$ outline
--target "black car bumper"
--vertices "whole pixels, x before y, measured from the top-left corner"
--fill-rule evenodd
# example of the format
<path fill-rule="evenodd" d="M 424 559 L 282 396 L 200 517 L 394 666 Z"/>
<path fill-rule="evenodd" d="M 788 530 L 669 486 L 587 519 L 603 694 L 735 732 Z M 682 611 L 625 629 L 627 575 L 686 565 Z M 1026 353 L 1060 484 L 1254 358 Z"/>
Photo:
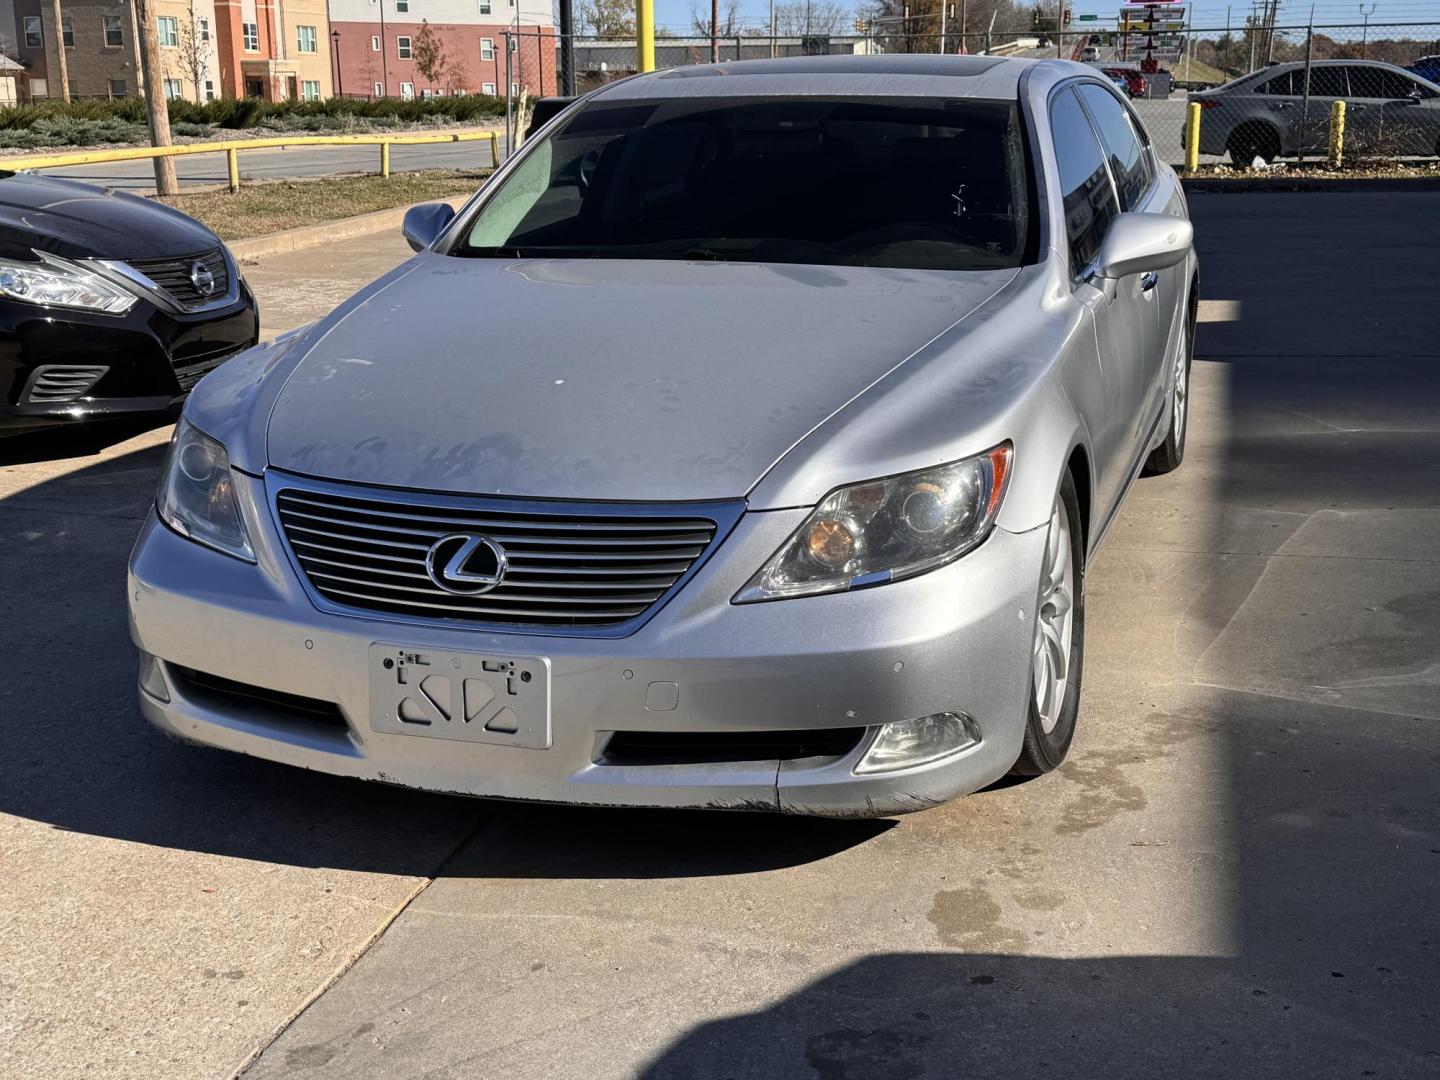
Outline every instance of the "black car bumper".
<path fill-rule="evenodd" d="M 93 419 L 163 412 L 182 398 L 205 373 L 258 341 L 258 314 L 252 293 L 241 283 L 235 304 L 193 315 L 164 311 L 142 298 L 123 316 L 39 307 L 0 299 L 0 433 Z"/>

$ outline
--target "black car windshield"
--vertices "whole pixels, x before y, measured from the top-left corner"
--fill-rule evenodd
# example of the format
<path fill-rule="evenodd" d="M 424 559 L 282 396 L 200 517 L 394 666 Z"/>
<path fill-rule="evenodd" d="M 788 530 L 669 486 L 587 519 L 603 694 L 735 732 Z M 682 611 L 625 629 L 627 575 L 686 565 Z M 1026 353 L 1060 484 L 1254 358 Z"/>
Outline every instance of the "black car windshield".
<path fill-rule="evenodd" d="M 685 99 L 588 105 L 533 148 L 483 207 L 450 253 L 463 256 L 664 259 L 798 263 L 959 270 L 1012 267 L 1031 260 L 1035 233 L 1023 133 L 1014 104 L 969 100 L 798 99 Z"/>

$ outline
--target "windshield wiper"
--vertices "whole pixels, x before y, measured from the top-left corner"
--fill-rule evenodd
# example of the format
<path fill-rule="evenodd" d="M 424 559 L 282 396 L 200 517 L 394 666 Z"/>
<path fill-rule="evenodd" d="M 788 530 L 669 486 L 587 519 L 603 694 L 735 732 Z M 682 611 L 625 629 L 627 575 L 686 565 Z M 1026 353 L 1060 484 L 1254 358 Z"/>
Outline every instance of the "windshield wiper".
<path fill-rule="evenodd" d="M 728 255 L 708 248 L 695 248 L 687 250 L 681 257 L 686 260 L 723 262 L 728 261 Z"/>
<path fill-rule="evenodd" d="M 522 258 L 526 257 L 522 249 L 518 247 L 508 246 L 498 246 L 496 247 L 468 247 L 460 249 L 458 253 L 465 257 L 480 258 Z"/>

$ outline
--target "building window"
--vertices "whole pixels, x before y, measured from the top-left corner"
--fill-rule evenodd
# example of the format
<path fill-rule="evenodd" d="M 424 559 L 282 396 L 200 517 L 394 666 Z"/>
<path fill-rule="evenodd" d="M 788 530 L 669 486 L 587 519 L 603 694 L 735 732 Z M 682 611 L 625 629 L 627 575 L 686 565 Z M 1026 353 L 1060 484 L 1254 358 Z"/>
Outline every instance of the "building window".
<path fill-rule="evenodd" d="M 405 100 L 412 100 L 414 97 L 414 85 L 410 82 L 403 82 L 400 84 L 401 98 Z"/>
<path fill-rule="evenodd" d="M 178 28 L 178 18 L 174 16 L 161 16 L 157 18 L 158 38 L 158 44 L 162 47 L 177 47 L 179 43 Z"/>
<path fill-rule="evenodd" d="M 183 82 L 179 79 L 167 78 L 163 80 L 163 90 L 165 97 L 169 100 L 177 100 L 183 98 Z"/>
<path fill-rule="evenodd" d="M 396 9 L 397 13 L 409 12 L 409 0 L 396 0 Z"/>
<path fill-rule="evenodd" d="M 46 79 L 42 78 L 31 78 L 29 82 L 30 92 L 32 99 L 41 99 L 48 98 L 48 84 Z"/>
<path fill-rule="evenodd" d="M 381 38 L 377 35 L 372 35 L 371 40 L 371 48 L 372 52 L 381 52 Z"/>
<path fill-rule="evenodd" d="M 510 92 L 511 96 L 515 96 L 519 94 L 520 87 L 518 81 L 513 81 L 510 85 Z"/>
<path fill-rule="evenodd" d="M 106 47 L 121 47 L 123 43 L 123 34 L 121 18 L 116 15 L 105 15 L 104 20 L 104 42 Z"/>
<path fill-rule="evenodd" d="M 493 82 L 486 82 L 482 84 L 482 91 L 484 94 L 494 96 L 496 92 L 496 84 Z"/>
<path fill-rule="evenodd" d="M 490 15 L 492 12 L 492 4 L 491 0 L 479 0 L 479 6 L 478 10 L 480 15 Z"/>
<path fill-rule="evenodd" d="M 308 53 L 312 54 L 317 52 L 317 35 L 315 26 L 297 25 L 297 48 L 300 53 Z"/>
<path fill-rule="evenodd" d="M 242 23 L 243 43 L 244 51 L 251 52 L 259 52 L 258 29 L 258 23 Z"/>
<path fill-rule="evenodd" d="M 210 101 L 216 100 L 216 92 L 213 80 L 205 80 L 205 100 Z"/>
<path fill-rule="evenodd" d="M 412 42 L 410 36 L 399 36 L 397 39 L 397 51 L 399 59 L 411 59 L 412 55 Z"/>
<path fill-rule="evenodd" d="M 200 41 L 205 42 L 210 42 L 210 26 L 208 18 L 202 17 L 197 18 L 197 29 Z"/>
<path fill-rule="evenodd" d="M 72 21 L 69 16 L 62 16 L 62 38 L 64 47 L 73 49 L 75 46 Z"/>
<path fill-rule="evenodd" d="M 318 80 L 303 80 L 301 90 L 301 99 L 307 101 L 316 101 L 320 100 L 320 84 Z"/>
<path fill-rule="evenodd" d="M 68 82 L 70 96 L 72 100 L 78 97 L 78 84 L 77 80 L 71 79 Z"/>
<path fill-rule="evenodd" d="M 480 46 L 480 56 L 482 61 L 493 61 L 495 57 L 494 39 L 486 37 L 481 39 Z"/>
<path fill-rule="evenodd" d="M 385 96 L 384 91 L 384 85 L 380 82 L 375 82 L 373 85 L 373 95 L 378 98 Z"/>
<path fill-rule="evenodd" d="M 109 82 L 109 93 L 112 98 L 123 98 L 127 96 L 127 87 L 125 79 L 111 79 Z"/>
<path fill-rule="evenodd" d="M 27 16 L 23 18 L 25 46 L 29 48 L 42 48 L 44 43 L 41 19 L 37 16 Z M 31 80 L 33 84 L 36 80 Z"/>

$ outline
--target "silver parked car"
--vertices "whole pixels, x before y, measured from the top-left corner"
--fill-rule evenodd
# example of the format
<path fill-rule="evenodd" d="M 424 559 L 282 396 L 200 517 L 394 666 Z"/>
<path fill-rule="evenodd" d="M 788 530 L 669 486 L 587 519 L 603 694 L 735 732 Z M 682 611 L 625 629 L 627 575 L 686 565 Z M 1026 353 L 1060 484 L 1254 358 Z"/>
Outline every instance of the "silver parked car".
<path fill-rule="evenodd" d="M 1189 94 L 1189 100 L 1201 105 L 1200 152 L 1218 156 L 1228 152 L 1235 165 L 1248 165 L 1257 157 L 1266 161 L 1303 152 L 1321 154 L 1329 148 L 1331 108 L 1336 100 L 1346 101 L 1345 153 L 1363 156 L 1440 156 L 1440 86 L 1390 64 L 1356 60 L 1317 61 L 1309 65 L 1300 62 L 1273 65 L 1211 90 Z"/>
<path fill-rule="evenodd" d="M 144 715 L 175 737 L 333 773 L 471 795 L 597 804 L 726 807 L 841 815 L 902 813 L 1060 763 L 1072 741 L 1080 695 L 1086 567 L 1136 475 L 1174 469 L 1184 452 L 1197 271 L 1184 197 L 1124 100 L 1097 71 L 1065 61 L 878 55 L 736 63 L 667 71 L 612 83 L 560 113 L 462 209 L 416 207 L 406 221 L 417 254 L 317 323 L 234 360 L 200 383 L 179 424 L 156 503 L 131 559 L 129 590 Z"/>

